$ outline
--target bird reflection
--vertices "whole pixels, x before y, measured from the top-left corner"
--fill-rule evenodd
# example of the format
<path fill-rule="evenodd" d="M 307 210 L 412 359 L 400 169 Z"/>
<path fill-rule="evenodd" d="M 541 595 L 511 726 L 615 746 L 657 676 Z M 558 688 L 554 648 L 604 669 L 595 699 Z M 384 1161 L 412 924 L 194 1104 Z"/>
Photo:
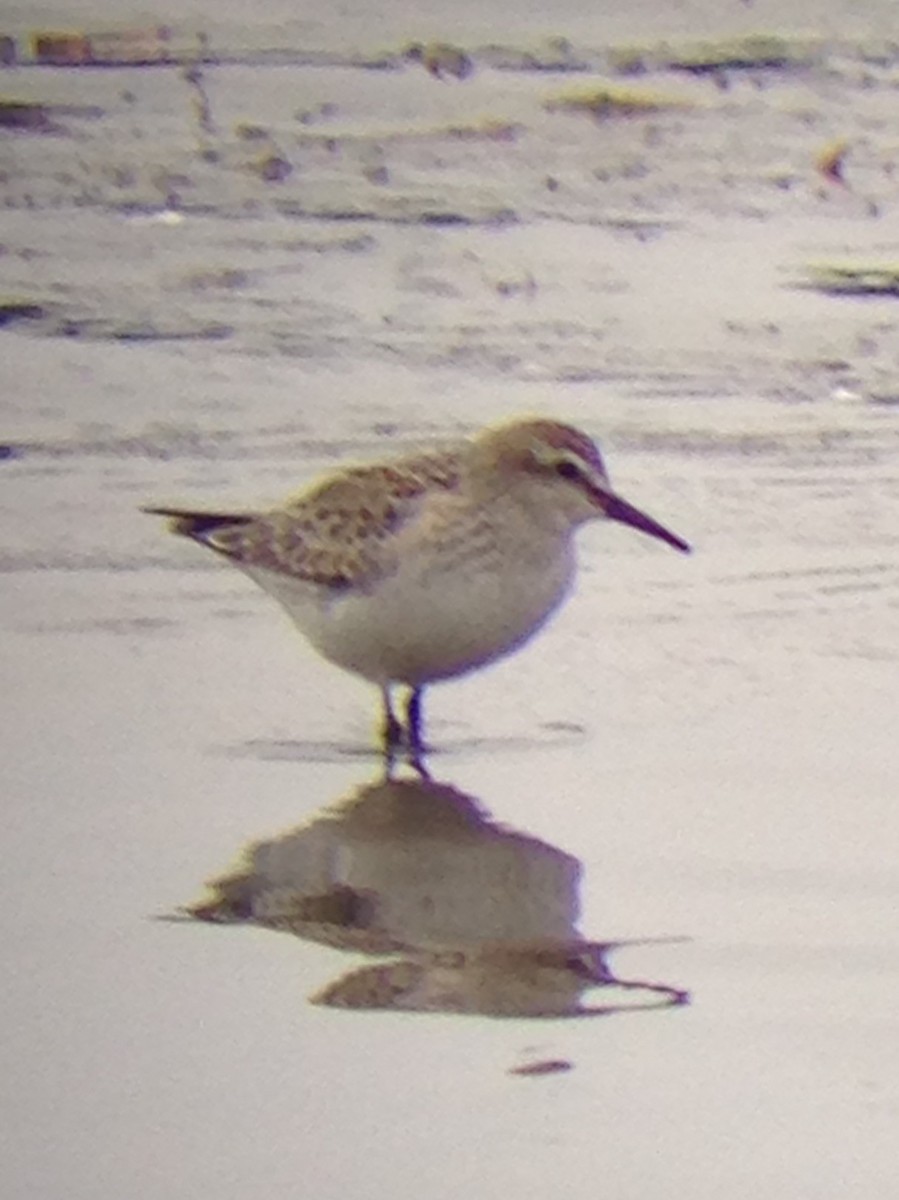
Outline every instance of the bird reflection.
<path fill-rule="evenodd" d="M 375 957 L 377 961 L 350 970 L 309 998 L 316 1004 L 347 1009 L 469 1013 L 511 1017 L 549 1017 L 602 1015 L 637 1007 L 669 1007 L 689 1002 L 686 992 L 666 984 L 618 977 L 607 962 L 612 950 L 627 943 L 587 941 L 578 931 L 580 862 L 559 849 L 529 835 L 496 825 L 477 801 L 451 785 L 420 777 L 391 778 L 369 783 L 299 827 L 246 848 L 236 869 L 208 883 L 206 897 L 183 910 L 189 917 L 210 922 L 247 923 L 289 933 L 314 942 Z M 604 1004 L 589 1003 L 588 993 L 603 989 Z"/>

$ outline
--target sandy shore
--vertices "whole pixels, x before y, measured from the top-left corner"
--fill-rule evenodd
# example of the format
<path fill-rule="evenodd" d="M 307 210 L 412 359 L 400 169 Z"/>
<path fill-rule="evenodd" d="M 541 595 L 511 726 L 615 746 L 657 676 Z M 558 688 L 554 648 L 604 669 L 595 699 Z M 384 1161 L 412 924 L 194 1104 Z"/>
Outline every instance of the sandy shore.
<path fill-rule="evenodd" d="M 603 120 L 545 107 L 571 78 L 481 65 L 466 85 L 445 85 L 413 70 L 222 67 L 207 74 L 216 132 L 201 146 L 188 92 L 176 71 L 4 71 L 5 96 L 83 109 L 54 134 L 2 134 L 0 296 L 35 310 L 3 328 L 2 381 L 4 751 L 6 764 L 7 1184 L 10 1197 L 296 1196 L 569 1196 L 783 1198 L 892 1200 L 895 1153 L 895 740 L 892 729 L 899 614 L 895 298 L 825 294 L 804 286 L 815 263 L 893 266 L 899 244 L 891 124 L 898 67 L 833 8 L 823 60 L 797 71 L 731 71 L 723 81 L 671 72 L 628 81 L 679 100 L 651 117 Z M 622 491 L 696 544 L 689 560 L 615 530 L 585 530 L 579 592 L 541 639 L 505 665 L 432 693 L 433 775 L 464 799 L 371 828 L 365 807 L 339 834 L 331 810 L 377 784 L 370 691 L 312 656 L 264 595 L 136 511 L 147 500 L 262 505 L 346 458 L 367 458 L 525 410 L 571 419 L 598 436 Z M 291 932 L 152 919 L 196 900 L 255 843 L 278 868 L 262 894 L 295 922 Z M 664 1007 L 609 980 L 587 987 L 555 953 L 618 943 L 604 961 L 617 978 L 682 988 L 691 1002 Z M 608 1006 L 603 1020 L 516 1016 L 523 997 L 567 1011 Z M 849 142 L 843 183 L 816 171 L 815 156 L 837 136 Z M 567 1066 L 530 1077 L 508 1072 L 541 1062 Z M 483 1015 L 501 993 L 510 1015 Z"/>

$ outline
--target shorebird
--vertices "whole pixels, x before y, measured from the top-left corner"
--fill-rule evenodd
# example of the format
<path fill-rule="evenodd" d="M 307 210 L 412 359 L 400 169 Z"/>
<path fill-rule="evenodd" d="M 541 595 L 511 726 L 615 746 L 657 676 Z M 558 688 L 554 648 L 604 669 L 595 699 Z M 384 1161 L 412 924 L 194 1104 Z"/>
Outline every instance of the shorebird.
<path fill-rule="evenodd" d="M 470 440 L 381 462 L 344 468 L 268 511 L 235 513 L 152 506 L 142 510 L 169 518 L 170 531 L 197 541 L 238 567 L 281 604 L 315 649 L 329 661 L 379 686 L 382 695 L 384 748 L 391 754 L 403 745 L 416 762 L 425 750 L 421 704 L 424 686 L 465 674 L 514 652 L 537 632 L 568 595 L 576 574 L 574 535 L 579 526 L 597 517 L 623 523 L 687 553 L 689 544 L 614 492 L 597 445 L 577 428 L 546 419 L 521 419 L 484 429 Z M 395 714 L 391 693 L 400 684 L 408 689 L 404 723 Z"/>

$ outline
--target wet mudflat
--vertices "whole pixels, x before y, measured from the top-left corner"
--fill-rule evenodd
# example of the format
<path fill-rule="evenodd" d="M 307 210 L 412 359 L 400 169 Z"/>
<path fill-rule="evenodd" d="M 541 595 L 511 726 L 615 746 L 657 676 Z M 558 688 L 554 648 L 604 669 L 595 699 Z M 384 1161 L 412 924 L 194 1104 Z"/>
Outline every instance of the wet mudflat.
<path fill-rule="evenodd" d="M 2 497 L 4 716 L 7 1185 L 9 1196 L 359 1195 L 591 1195 L 603 1185 L 622 1197 L 893 1197 L 897 1108 L 895 674 L 899 629 L 896 299 L 815 285 L 886 278 L 899 261 L 893 111 L 899 66 L 874 7 L 851 22 L 837 5 L 818 40 L 758 2 L 719 30 L 774 29 L 802 59 L 700 72 L 659 65 L 659 41 L 713 37 L 706 13 L 685 11 L 683 26 L 585 32 L 582 22 L 539 34 L 481 14 L 451 31 L 475 60 L 468 80 L 443 82 L 397 57 L 402 22 L 310 25 L 328 62 L 260 62 L 261 31 L 234 20 L 218 37 L 238 61 L 203 68 L 209 126 L 181 69 L 3 70 L 3 96 L 46 106 L 52 130 L 0 130 Z M 276 608 L 244 578 L 162 533 L 140 503 L 265 505 L 343 460 L 367 459 L 525 411 L 572 421 L 598 437 L 620 490 L 695 543 L 688 560 L 618 529 L 586 528 L 578 593 L 543 635 L 513 660 L 430 694 L 431 784 L 403 771 L 389 784 L 371 750 L 375 695 L 309 653 Z M 655 110 L 624 114 L 555 103 L 611 85 L 666 98 Z M 650 47 L 643 75 L 615 73 L 613 48 Z M 838 178 L 822 167 L 838 140 L 847 143 Z"/>

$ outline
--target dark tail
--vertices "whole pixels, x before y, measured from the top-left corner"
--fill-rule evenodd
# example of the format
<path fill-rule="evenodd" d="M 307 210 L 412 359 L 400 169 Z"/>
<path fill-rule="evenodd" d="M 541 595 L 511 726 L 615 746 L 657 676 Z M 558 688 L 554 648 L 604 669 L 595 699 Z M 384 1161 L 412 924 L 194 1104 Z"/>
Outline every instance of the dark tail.
<path fill-rule="evenodd" d="M 200 512 L 175 508 L 148 506 L 140 508 L 142 512 L 152 515 L 157 515 L 169 518 L 168 528 L 172 532 L 205 543 L 207 534 L 225 526 L 243 525 L 253 519 L 247 514 Z"/>

